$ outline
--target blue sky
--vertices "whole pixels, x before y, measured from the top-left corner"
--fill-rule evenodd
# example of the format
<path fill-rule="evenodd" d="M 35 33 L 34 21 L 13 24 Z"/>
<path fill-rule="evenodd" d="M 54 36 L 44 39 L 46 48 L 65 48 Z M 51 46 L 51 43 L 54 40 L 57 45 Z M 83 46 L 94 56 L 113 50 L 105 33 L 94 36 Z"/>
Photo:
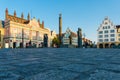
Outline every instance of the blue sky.
<path fill-rule="evenodd" d="M 40 21 L 44 20 L 45 24 L 45 26 L 51 29 L 51 30 L 55 30 L 58 34 L 58 21 L 59 13 L 62 13 L 63 25 L 63 32 L 65 32 L 67 28 L 68 27 L 75 32 L 77 31 L 78 27 L 82 28 L 83 33 L 85 33 L 87 38 L 91 39 L 92 41 L 96 41 L 97 39 L 97 29 L 101 23 L 105 16 L 107 16 L 112 20 L 114 24 L 120 24 L 120 8 L 119 3 L 120 5 L 120 0 L 0 0 L 0 19 L 3 20 L 5 19 L 5 9 L 8 8 L 10 14 L 13 14 L 14 10 L 16 10 L 17 16 L 21 17 L 20 16 L 23 11 L 25 19 L 27 16 L 28 12 L 30 13 L 32 18 L 35 17 L 36 19 L 40 18 Z"/>

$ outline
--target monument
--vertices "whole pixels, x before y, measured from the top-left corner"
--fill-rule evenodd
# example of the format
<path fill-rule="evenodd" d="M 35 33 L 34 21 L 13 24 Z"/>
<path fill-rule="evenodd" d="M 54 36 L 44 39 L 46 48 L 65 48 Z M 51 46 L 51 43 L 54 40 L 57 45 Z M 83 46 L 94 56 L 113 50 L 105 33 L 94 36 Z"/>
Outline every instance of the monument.
<path fill-rule="evenodd" d="M 77 34 L 78 36 L 78 48 L 82 48 L 82 32 L 81 28 L 78 28 Z"/>
<path fill-rule="evenodd" d="M 62 44 L 62 14 L 59 14 L 59 35 L 60 47 Z"/>

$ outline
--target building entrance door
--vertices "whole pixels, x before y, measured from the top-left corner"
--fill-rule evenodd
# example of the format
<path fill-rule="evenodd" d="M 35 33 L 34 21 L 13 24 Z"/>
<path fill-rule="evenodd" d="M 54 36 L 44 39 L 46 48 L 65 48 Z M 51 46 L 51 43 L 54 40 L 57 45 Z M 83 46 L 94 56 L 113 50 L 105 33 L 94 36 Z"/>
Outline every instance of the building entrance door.
<path fill-rule="evenodd" d="M 13 42 L 13 48 L 16 48 L 16 42 Z"/>
<path fill-rule="evenodd" d="M 44 36 L 44 47 L 48 47 L 48 35 L 46 33 Z"/>

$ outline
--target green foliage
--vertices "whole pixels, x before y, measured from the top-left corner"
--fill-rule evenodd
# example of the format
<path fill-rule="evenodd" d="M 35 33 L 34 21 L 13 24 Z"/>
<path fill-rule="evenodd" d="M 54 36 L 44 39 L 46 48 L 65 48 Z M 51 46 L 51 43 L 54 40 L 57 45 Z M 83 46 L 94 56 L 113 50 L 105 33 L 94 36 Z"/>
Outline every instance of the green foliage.
<path fill-rule="evenodd" d="M 60 42 L 58 38 L 56 37 L 54 37 L 52 41 L 52 46 L 55 45 L 59 46 L 60 44 Z"/>

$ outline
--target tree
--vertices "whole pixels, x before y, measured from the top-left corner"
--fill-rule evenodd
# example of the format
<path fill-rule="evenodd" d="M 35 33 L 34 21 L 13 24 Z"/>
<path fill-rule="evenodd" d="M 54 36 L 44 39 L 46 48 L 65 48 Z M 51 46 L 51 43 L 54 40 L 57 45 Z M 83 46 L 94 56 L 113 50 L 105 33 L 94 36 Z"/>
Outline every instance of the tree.
<path fill-rule="evenodd" d="M 60 46 L 60 42 L 58 38 L 54 37 L 52 41 L 52 46 L 56 45 L 58 48 Z"/>

